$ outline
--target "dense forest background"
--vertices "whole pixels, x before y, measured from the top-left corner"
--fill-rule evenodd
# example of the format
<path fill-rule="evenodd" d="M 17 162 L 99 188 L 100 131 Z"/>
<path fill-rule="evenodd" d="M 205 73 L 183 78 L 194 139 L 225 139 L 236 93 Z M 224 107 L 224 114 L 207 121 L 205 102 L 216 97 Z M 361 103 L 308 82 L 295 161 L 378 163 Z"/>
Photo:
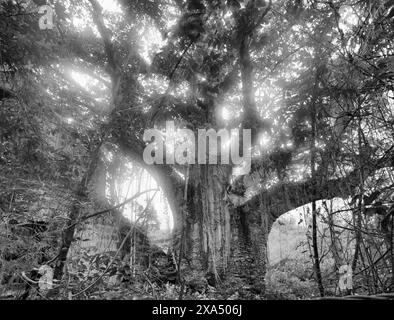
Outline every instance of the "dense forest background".
<path fill-rule="evenodd" d="M 5 299 L 306 299 L 323 296 L 366 295 L 386 294 L 394 291 L 394 251 L 393 247 L 394 177 L 394 0 L 85 0 L 0 0 L 0 298 Z M 239 176 L 235 164 L 147 164 L 143 159 L 145 129 L 156 128 L 164 133 L 168 119 L 174 121 L 177 128 L 200 129 L 252 129 L 251 172 Z"/>

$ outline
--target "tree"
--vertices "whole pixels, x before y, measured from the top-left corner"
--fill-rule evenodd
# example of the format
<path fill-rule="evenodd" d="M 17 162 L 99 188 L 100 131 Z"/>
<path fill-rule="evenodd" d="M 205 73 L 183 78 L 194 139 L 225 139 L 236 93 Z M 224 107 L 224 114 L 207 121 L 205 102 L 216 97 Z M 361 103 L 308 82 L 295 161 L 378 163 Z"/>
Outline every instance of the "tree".
<path fill-rule="evenodd" d="M 182 268 L 197 271 L 208 278 L 215 285 L 233 276 L 241 278 L 247 285 L 247 294 L 264 294 L 267 237 L 273 223 L 281 214 L 305 204 L 335 197 L 365 197 L 364 183 L 380 169 L 392 167 L 392 98 L 389 93 L 393 90 L 392 53 L 392 19 L 389 2 L 329 1 L 325 3 L 314 1 L 205 1 L 201 0 L 173 1 L 117 1 L 119 11 L 107 12 L 98 0 L 82 2 L 69 0 L 64 6 L 57 2 L 55 29 L 40 32 L 31 10 L 35 6 L 30 1 L 6 2 L 0 6 L 2 21 L 2 64 L 9 72 L 18 74 L 18 79 L 5 79 L 17 87 L 14 91 L 4 87 L 1 101 L 8 101 L 13 95 L 22 104 L 31 107 L 24 112 L 34 119 L 38 143 L 56 179 L 48 178 L 71 191 L 73 200 L 63 232 L 54 277 L 60 279 L 82 210 L 81 205 L 86 198 L 104 146 L 109 145 L 151 173 L 165 194 L 175 218 L 175 236 L 183 234 L 181 256 Z M 233 176 L 234 164 L 146 165 L 142 156 L 146 144 L 143 140 L 144 130 L 155 127 L 163 130 L 166 120 L 175 120 L 177 127 L 226 129 L 245 128 L 252 130 L 252 172 L 243 176 Z M 147 46 L 149 40 L 141 38 L 141 30 L 156 30 L 163 43 L 160 50 Z M 351 26 L 343 26 L 341 13 L 345 8 L 361 18 Z M 61 154 L 56 146 L 49 147 L 45 144 L 56 133 L 63 145 L 71 144 L 68 151 Z M 59 154 L 67 159 L 66 169 L 61 167 Z M 352 135 L 356 132 L 361 142 L 355 147 Z M 84 85 L 77 81 L 79 71 L 86 78 Z M 176 22 L 171 28 L 168 16 L 172 16 Z M 318 255 L 315 251 L 316 268 L 318 276 Z M 7 119 L 13 118 L 9 109 Z"/>

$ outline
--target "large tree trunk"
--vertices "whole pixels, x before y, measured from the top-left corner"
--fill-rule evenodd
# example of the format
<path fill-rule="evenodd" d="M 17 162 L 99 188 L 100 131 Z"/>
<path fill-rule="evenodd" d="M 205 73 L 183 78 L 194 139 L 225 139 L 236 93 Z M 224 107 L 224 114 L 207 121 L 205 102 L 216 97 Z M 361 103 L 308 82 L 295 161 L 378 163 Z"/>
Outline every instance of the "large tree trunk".
<path fill-rule="evenodd" d="M 267 253 L 267 240 L 270 227 L 273 223 L 268 221 L 266 214 L 260 209 L 247 205 L 237 208 L 231 205 L 227 196 L 226 189 L 228 178 L 231 172 L 231 167 L 223 165 L 201 165 L 193 167 L 190 171 L 190 179 L 187 203 L 187 213 L 185 224 L 184 253 L 185 261 L 192 270 L 201 272 L 206 276 L 209 283 L 214 286 L 226 279 L 231 280 L 238 279 L 242 287 L 247 291 L 260 294 L 264 294 Z"/>
<path fill-rule="evenodd" d="M 234 210 L 232 218 L 232 234 L 231 257 L 231 275 L 241 279 L 245 290 L 257 294 L 264 294 L 265 290 L 265 280 L 267 260 L 267 245 L 268 235 L 272 225 L 272 222 L 262 208 L 248 205 L 245 205 Z"/>
<path fill-rule="evenodd" d="M 190 171 L 190 180 L 187 204 L 187 214 L 185 224 L 185 256 L 186 260 L 193 269 L 200 270 L 209 275 L 213 285 L 226 274 L 230 252 L 230 242 L 231 238 L 230 227 L 230 211 L 226 199 L 226 190 L 227 180 L 232 168 L 224 165 L 195 165 Z"/>

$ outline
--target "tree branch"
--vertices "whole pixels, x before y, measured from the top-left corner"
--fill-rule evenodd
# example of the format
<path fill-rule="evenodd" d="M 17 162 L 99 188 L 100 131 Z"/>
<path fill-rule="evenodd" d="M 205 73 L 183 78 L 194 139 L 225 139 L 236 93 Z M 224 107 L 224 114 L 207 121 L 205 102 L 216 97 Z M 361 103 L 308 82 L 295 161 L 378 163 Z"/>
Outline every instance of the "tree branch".
<path fill-rule="evenodd" d="M 120 67 L 117 62 L 116 58 L 115 49 L 111 40 L 110 32 L 105 25 L 102 12 L 103 10 L 101 6 L 97 0 L 89 0 L 93 8 L 93 19 L 103 40 L 104 45 L 104 49 L 108 60 L 109 72 L 112 82 L 112 87 L 114 104 L 116 105 L 118 93 L 120 85 Z"/>

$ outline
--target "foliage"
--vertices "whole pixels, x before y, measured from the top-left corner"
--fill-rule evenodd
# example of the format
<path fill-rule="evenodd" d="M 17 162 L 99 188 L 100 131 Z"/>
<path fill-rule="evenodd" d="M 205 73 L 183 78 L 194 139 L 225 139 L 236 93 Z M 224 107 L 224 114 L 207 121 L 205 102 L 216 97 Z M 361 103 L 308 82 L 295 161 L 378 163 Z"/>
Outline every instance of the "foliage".
<path fill-rule="evenodd" d="M 334 209 L 319 202 L 319 212 L 313 212 L 319 219 L 319 247 L 321 268 L 327 292 L 336 294 L 336 272 L 340 264 L 352 264 L 355 274 L 355 290 L 370 294 L 394 290 L 393 213 L 392 205 L 393 129 L 393 1 L 240 1 L 171 0 L 167 1 L 116 1 L 116 8 L 101 7 L 100 1 L 50 1 L 55 9 L 55 29 L 42 31 L 38 26 L 37 0 L 7 1 L 0 2 L 0 277 L 5 292 L 15 283 L 23 287 L 22 272 L 34 278 L 34 270 L 47 263 L 54 266 L 57 282 L 53 297 L 66 299 L 78 297 L 89 299 L 176 298 L 254 298 L 253 286 L 232 271 L 216 289 L 208 285 L 207 274 L 219 275 L 218 268 L 234 261 L 233 252 L 244 239 L 240 258 L 260 269 L 259 278 L 264 278 L 266 235 L 261 239 L 263 221 L 267 233 L 274 221 L 287 212 L 315 201 L 343 198 L 342 206 Z M 168 119 L 195 131 L 200 128 L 251 128 L 254 142 L 252 173 L 237 178 L 224 166 L 202 187 L 199 166 L 147 166 L 142 160 L 144 130 L 153 127 L 162 129 Z M 266 280 L 268 297 L 299 299 L 317 296 L 311 262 L 312 255 L 311 216 L 310 211 L 303 216 L 304 229 L 289 227 L 284 232 L 293 237 L 294 255 L 269 269 Z M 131 201 L 137 221 L 124 223 L 123 187 L 129 182 L 141 181 L 144 170 L 149 171 L 172 209 L 177 229 L 173 241 L 161 239 L 159 212 L 151 203 Z M 96 213 L 91 221 L 97 227 L 100 216 L 105 214 L 117 237 L 116 251 L 107 249 L 92 255 L 82 251 L 72 257 L 68 250 L 76 245 L 81 217 Z M 239 208 L 247 217 L 236 227 L 231 219 Z M 171 248 L 171 255 L 147 240 L 152 233 L 156 242 Z M 174 276 L 180 260 L 180 283 L 176 283 Z M 231 242 L 241 226 L 243 231 L 235 244 Z M 160 267 L 156 262 L 164 257 L 169 260 Z M 25 298 L 35 290 L 25 289 Z M 228 226 L 231 234 L 224 236 Z M 93 241 L 102 241 L 99 235 Z M 43 298 L 36 292 L 34 298 Z"/>

